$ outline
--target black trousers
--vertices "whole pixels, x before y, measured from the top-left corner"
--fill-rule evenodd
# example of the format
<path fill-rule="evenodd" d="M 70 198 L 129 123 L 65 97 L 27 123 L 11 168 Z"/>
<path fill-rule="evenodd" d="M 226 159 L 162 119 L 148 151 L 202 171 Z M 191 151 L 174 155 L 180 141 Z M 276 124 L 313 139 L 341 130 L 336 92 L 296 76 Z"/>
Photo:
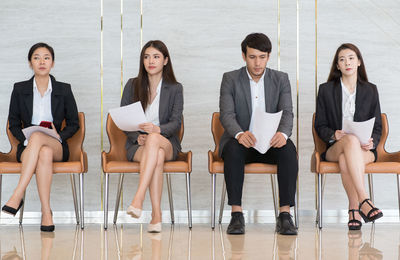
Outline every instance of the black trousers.
<path fill-rule="evenodd" d="M 263 155 L 253 148 L 246 148 L 238 142 L 235 138 L 231 138 L 226 144 L 222 152 L 222 157 L 224 160 L 224 174 L 228 196 L 228 205 L 241 205 L 244 176 L 244 167 L 246 163 L 258 162 L 262 163 L 277 164 L 277 172 L 279 191 L 279 196 L 280 206 L 294 206 L 295 202 L 296 184 L 298 172 L 298 164 L 296 148 L 291 140 L 287 139 L 287 144 L 280 148 L 271 148 Z"/>

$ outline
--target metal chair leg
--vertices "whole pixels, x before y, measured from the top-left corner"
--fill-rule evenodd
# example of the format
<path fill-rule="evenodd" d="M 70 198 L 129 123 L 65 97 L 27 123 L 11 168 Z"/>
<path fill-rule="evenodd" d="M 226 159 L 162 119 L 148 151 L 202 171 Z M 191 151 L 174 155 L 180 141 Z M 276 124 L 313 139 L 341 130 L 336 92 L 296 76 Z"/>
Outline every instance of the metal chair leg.
<path fill-rule="evenodd" d="M 186 185 L 187 201 L 188 219 L 188 223 L 190 230 L 192 227 L 192 216 L 191 199 L 191 190 L 190 177 L 190 173 L 186 173 Z"/>
<path fill-rule="evenodd" d="M 81 229 L 84 229 L 84 175 L 85 174 L 81 173 L 79 175 L 79 179 L 80 197 L 80 215 L 81 219 L 80 223 L 81 225 Z"/>
<path fill-rule="evenodd" d="M 108 202 L 109 180 L 109 175 L 108 173 L 104 173 L 105 177 L 104 184 L 103 201 L 104 205 L 103 204 L 104 218 L 104 229 L 107 229 L 108 225 Z"/>
<path fill-rule="evenodd" d="M 275 218 L 276 220 L 279 215 L 278 210 L 277 194 L 276 191 L 276 183 L 275 174 L 271 174 L 270 177 L 271 177 L 271 181 L 272 191 L 274 207 Z"/>
<path fill-rule="evenodd" d="M 324 187 L 326 182 L 326 178 L 325 175 L 321 174 L 316 174 L 319 175 L 320 175 L 321 181 L 322 182 L 321 187 L 321 198 L 323 198 L 324 191 Z M 316 223 L 318 223 L 319 219 L 318 202 L 318 191 L 317 193 L 317 210 L 316 219 Z M 317 178 L 317 186 L 318 184 L 318 176 L 316 176 Z"/>
<path fill-rule="evenodd" d="M 372 174 L 368 174 L 369 190 L 370 200 L 371 198 L 372 203 L 374 203 L 374 195 L 373 180 L 373 176 Z"/>
<path fill-rule="evenodd" d="M 123 183 L 124 175 L 122 172 L 120 175 L 119 182 L 118 186 L 117 195 L 115 206 L 114 217 L 113 222 L 115 225 L 117 220 L 119 208 L 121 198 L 121 194 L 123 186 Z"/>
<path fill-rule="evenodd" d="M 322 178 L 321 174 L 318 173 L 317 176 L 318 174 L 318 225 L 319 229 L 322 229 Z"/>
<path fill-rule="evenodd" d="M 226 184 L 224 179 L 223 181 L 223 185 L 221 197 L 221 202 L 219 216 L 218 223 L 221 224 L 222 222 L 223 213 L 225 200 L 226 192 Z"/>
<path fill-rule="evenodd" d="M 211 174 L 212 188 L 212 197 L 211 214 L 211 228 L 214 229 L 215 227 L 215 218 L 216 200 L 216 174 Z"/>
<path fill-rule="evenodd" d="M 171 179 L 170 174 L 167 173 L 166 176 L 168 191 L 168 195 L 170 207 L 171 224 L 172 223 L 173 225 L 175 221 L 174 216 L 174 212 L 173 199 L 172 194 Z"/>
<path fill-rule="evenodd" d="M 25 202 L 25 198 L 26 192 L 25 190 L 23 197 L 24 203 L 21 208 L 20 211 L 19 220 L 19 224 L 22 225 L 23 217 Z"/>
<path fill-rule="evenodd" d="M 397 174 L 397 181 L 398 195 L 399 212 L 399 219 L 400 217 L 400 174 Z"/>
<path fill-rule="evenodd" d="M 79 217 L 80 219 L 78 207 L 77 193 L 76 189 L 75 176 L 74 174 L 70 174 L 70 178 L 72 191 L 74 206 L 76 221 L 78 225 L 80 222 Z"/>
<path fill-rule="evenodd" d="M 294 209 L 294 212 L 295 224 L 298 229 L 299 226 L 299 215 L 298 211 L 299 205 L 299 178 L 297 178 L 296 187 L 296 201 Z"/>

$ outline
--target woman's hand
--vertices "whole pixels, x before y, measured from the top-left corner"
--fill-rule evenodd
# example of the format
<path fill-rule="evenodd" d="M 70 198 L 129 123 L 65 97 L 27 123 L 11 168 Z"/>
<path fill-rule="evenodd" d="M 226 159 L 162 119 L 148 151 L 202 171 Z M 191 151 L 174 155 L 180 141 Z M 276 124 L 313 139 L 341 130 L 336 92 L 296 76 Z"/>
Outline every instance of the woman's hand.
<path fill-rule="evenodd" d="M 335 140 L 337 141 L 341 139 L 342 137 L 346 135 L 346 133 L 342 130 L 336 130 L 334 136 L 335 136 Z"/>
<path fill-rule="evenodd" d="M 157 126 L 152 123 L 142 123 L 144 124 L 140 124 L 139 127 L 142 131 L 149 133 L 147 134 L 154 133 L 160 133 L 160 127 Z"/>
<path fill-rule="evenodd" d="M 55 133 L 55 137 L 56 135 L 58 139 L 60 142 L 62 141 L 59 134 L 58 133 L 53 123 L 51 123 L 52 128 L 50 129 L 54 131 L 53 132 Z"/>
<path fill-rule="evenodd" d="M 147 137 L 148 136 L 144 134 L 140 134 L 137 139 L 138 144 L 141 146 L 143 146 L 145 143 Z"/>
<path fill-rule="evenodd" d="M 371 150 L 372 148 L 373 150 L 373 138 L 371 138 L 369 139 L 367 144 L 361 145 L 362 149 L 363 149 L 367 151 Z"/>

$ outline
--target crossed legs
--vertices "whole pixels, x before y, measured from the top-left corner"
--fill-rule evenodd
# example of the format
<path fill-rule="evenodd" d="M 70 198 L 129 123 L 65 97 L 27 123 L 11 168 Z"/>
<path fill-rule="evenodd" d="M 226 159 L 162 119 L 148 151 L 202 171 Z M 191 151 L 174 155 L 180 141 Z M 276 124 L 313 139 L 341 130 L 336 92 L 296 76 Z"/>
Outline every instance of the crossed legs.
<path fill-rule="evenodd" d="M 21 156 L 22 167 L 19 181 L 11 197 L 6 204 L 11 207 L 17 208 L 34 173 L 36 173 L 36 178 L 39 196 L 41 201 L 42 221 L 42 225 L 53 225 L 50 204 L 50 195 L 53 170 L 53 161 L 62 161 L 62 147 L 60 142 L 53 138 L 45 134 L 39 132 L 35 132 L 31 136 L 27 146 Z"/>
<path fill-rule="evenodd" d="M 340 167 L 342 182 L 349 201 L 349 209 L 358 209 L 359 205 L 364 199 L 368 198 L 365 188 L 364 183 L 365 165 L 374 161 L 374 154 L 370 151 L 363 150 L 357 137 L 353 135 L 346 135 L 343 137 L 327 150 L 326 155 L 326 160 L 331 161 L 338 162 Z M 371 208 L 367 203 L 363 203 L 361 210 L 366 214 L 367 214 Z M 379 213 L 381 211 L 373 211 L 372 216 Z M 360 221 L 360 215 L 356 213 L 356 219 Z M 348 225 L 355 225 L 353 222 Z M 353 217 L 350 214 L 349 217 Z"/>
<path fill-rule="evenodd" d="M 144 145 L 139 147 L 134 156 L 134 161 L 140 162 L 140 177 L 137 191 L 132 201 L 131 205 L 136 208 L 142 209 L 147 189 L 148 187 L 149 189 L 152 206 L 152 219 L 151 224 L 155 224 L 161 222 L 161 202 L 163 179 L 163 169 L 164 161 L 173 159 L 173 151 L 171 143 L 166 138 L 159 134 L 152 133 L 147 136 Z"/>

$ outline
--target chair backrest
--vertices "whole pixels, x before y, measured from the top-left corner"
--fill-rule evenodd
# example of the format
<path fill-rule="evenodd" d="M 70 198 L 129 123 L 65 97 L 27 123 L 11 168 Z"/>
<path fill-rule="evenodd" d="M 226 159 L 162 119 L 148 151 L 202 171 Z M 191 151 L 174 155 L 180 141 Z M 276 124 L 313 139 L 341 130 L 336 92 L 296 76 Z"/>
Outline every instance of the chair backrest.
<path fill-rule="evenodd" d="M 214 112 L 212 115 L 211 129 L 213 137 L 215 144 L 214 154 L 218 154 L 219 150 L 219 148 L 220 140 L 224 132 L 224 129 L 220 121 L 219 116 L 220 118 L 220 113 L 218 112 Z"/>
<path fill-rule="evenodd" d="M 382 126 L 382 134 L 380 140 L 380 141 L 377 147 L 378 161 L 386 161 L 385 157 L 387 153 L 384 148 L 388 135 L 388 126 L 387 115 L 384 113 L 381 114 Z M 326 144 L 318 135 L 315 129 L 315 112 L 313 115 L 312 126 L 312 130 L 315 148 L 315 151 L 319 152 L 321 154 L 326 151 Z"/>
<path fill-rule="evenodd" d="M 70 154 L 69 159 L 69 161 L 80 161 L 81 152 L 83 149 L 83 143 L 85 135 L 85 117 L 83 112 L 79 112 L 78 114 L 79 120 L 79 128 L 77 132 L 70 138 L 67 141 Z M 9 157 L 16 161 L 16 157 L 17 147 L 19 143 L 19 142 L 11 132 L 9 129 L 9 122 L 7 122 L 7 126 L 6 130 L 7 134 L 11 147 L 11 151 L 8 153 Z M 62 123 L 62 129 L 64 128 L 66 123 L 65 120 Z"/>
<path fill-rule="evenodd" d="M 106 129 L 110 144 L 110 150 L 109 152 L 110 160 L 115 161 L 125 161 L 127 160 L 126 155 L 126 151 L 125 146 L 127 138 L 126 134 L 120 129 L 118 128 L 112 119 L 112 118 L 109 113 L 107 117 Z M 180 142 L 182 141 L 184 133 L 184 122 L 183 117 L 182 115 L 181 127 L 179 131 L 178 135 Z"/>

